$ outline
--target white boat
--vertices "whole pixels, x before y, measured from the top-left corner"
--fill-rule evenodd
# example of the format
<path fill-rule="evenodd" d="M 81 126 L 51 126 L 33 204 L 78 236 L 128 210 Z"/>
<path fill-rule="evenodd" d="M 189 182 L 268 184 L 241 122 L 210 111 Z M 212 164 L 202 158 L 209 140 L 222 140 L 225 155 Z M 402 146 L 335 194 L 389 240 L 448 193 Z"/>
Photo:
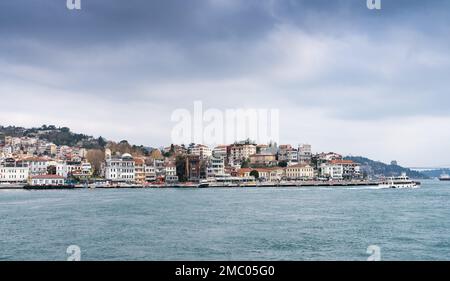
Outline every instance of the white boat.
<path fill-rule="evenodd" d="M 392 177 L 386 178 L 383 182 L 379 184 L 378 188 L 419 188 L 421 185 L 421 183 L 416 181 L 410 180 L 410 179 L 404 172 L 401 176 L 397 177 Z"/>
<path fill-rule="evenodd" d="M 449 175 L 445 173 L 441 175 L 439 179 L 441 181 L 450 181 L 450 175 Z"/>

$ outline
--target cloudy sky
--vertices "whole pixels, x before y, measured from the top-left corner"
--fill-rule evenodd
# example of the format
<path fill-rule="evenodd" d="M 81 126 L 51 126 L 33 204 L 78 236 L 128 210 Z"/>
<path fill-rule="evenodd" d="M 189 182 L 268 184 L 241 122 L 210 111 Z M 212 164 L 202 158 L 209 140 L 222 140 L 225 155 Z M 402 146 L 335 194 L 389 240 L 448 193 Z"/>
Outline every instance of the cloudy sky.
<path fill-rule="evenodd" d="M 202 101 L 205 108 L 280 108 L 280 142 L 285 143 L 311 143 L 315 151 L 336 151 L 344 154 L 363 155 L 382 161 L 398 160 L 400 164 L 408 166 L 427 166 L 450 165 L 450 0 L 382 0 L 382 11 L 368 10 L 364 0 L 82 0 L 82 11 L 71 11 L 66 8 L 66 0 L 1 0 L 0 5 L 0 125 L 36 126 L 51 124 L 69 127 L 76 131 L 117 140 L 126 139 L 134 143 L 155 146 L 171 143 L 171 113 L 178 108 L 193 110 L 193 101 Z"/>

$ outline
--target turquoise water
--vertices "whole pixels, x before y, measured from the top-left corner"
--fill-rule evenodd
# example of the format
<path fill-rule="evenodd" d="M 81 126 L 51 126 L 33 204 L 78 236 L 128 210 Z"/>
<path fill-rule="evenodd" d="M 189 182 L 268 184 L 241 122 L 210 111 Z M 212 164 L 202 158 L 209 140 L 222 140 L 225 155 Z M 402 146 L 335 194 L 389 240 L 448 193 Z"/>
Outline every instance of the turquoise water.
<path fill-rule="evenodd" d="M 78 245 L 81 249 L 81 260 L 366 260 L 370 254 L 365 253 L 369 245 L 380 246 L 382 260 L 450 260 L 450 183 L 426 181 L 421 189 L 409 190 L 375 190 L 368 188 L 266 188 L 234 189 L 177 189 L 42 191 L 0 191 L 0 260 L 67 260 L 66 248 L 70 245 Z"/>

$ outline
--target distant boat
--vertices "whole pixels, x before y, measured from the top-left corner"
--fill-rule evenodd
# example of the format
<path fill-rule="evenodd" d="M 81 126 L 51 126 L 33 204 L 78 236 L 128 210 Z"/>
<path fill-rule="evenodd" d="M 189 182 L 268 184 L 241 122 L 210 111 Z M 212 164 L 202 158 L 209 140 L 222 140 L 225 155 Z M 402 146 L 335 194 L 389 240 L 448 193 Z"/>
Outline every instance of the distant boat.
<path fill-rule="evenodd" d="M 408 176 L 404 173 L 399 177 L 390 177 L 381 183 L 379 185 L 380 188 L 416 188 L 420 187 L 421 183 L 419 182 L 414 181 L 410 180 Z"/>
<path fill-rule="evenodd" d="M 444 173 L 444 175 L 443 173 L 439 179 L 441 181 L 450 181 L 450 175 Z"/>

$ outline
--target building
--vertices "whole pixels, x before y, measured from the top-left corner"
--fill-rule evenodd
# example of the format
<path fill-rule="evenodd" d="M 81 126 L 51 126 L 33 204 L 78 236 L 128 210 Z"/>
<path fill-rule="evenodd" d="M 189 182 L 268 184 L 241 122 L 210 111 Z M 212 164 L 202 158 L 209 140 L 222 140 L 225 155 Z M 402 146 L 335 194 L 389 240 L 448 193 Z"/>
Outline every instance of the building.
<path fill-rule="evenodd" d="M 289 162 L 289 152 L 293 149 L 291 145 L 281 145 L 279 146 L 278 155 L 278 161 L 283 162 Z"/>
<path fill-rule="evenodd" d="M 145 160 L 143 159 L 137 158 L 139 159 L 135 159 L 135 182 L 141 184 L 145 183 L 146 182 L 145 165 Z"/>
<path fill-rule="evenodd" d="M 274 167 L 269 169 L 269 181 L 273 182 L 280 181 L 281 181 L 284 175 L 284 171 L 283 168 L 279 167 Z"/>
<path fill-rule="evenodd" d="M 25 164 L 25 165 L 29 167 L 30 171 L 30 175 L 34 176 L 37 175 L 45 175 L 49 172 L 47 170 L 50 165 L 52 160 L 51 160 L 47 158 L 31 157 L 33 158 L 27 158 L 21 161 Z"/>
<path fill-rule="evenodd" d="M 165 181 L 168 182 L 178 182 L 178 179 L 176 165 L 174 164 L 167 164 L 165 168 Z"/>
<path fill-rule="evenodd" d="M 299 146 L 298 151 L 298 162 L 302 164 L 309 164 L 311 163 L 312 155 L 312 146 L 308 144 L 303 144 Z"/>
<path fill-rule="evenodd" d="M 66 178 L 70 176 L 74 176 L 82 178 L 87 178 L 91 177 L 93 173 L 93 169 L 91 164 L 88 162 L 72 161 L 69 161 L 65 162 L 58 162 L 55 164 L 56 168 L 56 175 Z"/>
<path fill-rule="evenodd" d="M 165 163 L 164 159 L 154 159 L 153 164 L 155 170 L 156 176 L 156 178 L 163 178 L 165 175 Z"/>
<path fill-rule="evenodd" d="M 228 155 L 228 146 L 224 145 L 220 145 L 220 146 L 215 147 L 212 152 L 212 156 L 217 157 L 215 158 L 220 158 L 227 159 Z"/>
<path fill-rule="evenodd" d="M 329 162 L 333 165 L 338 165 L 342 166 L 342 175 L 343 179 L 348 179 L 346 180 L 355 179 L 360 179 L 362 174 L 361 175 L 361 171 L 360 164 L 354 162 L 350 160 L 333 160 Z"/>
<path fill-rule="evenodd" d="M 320 167 L 320 175 L 325 178 L 327 178 L 333 180 L 342 180 L 344 171 L 343 170 L 343 166 L 340 164 L 327 163 L 323 163 Z"/>
<path fill-rule="evenodd" d="M 35 175 L 37 176 L 32 176 L 30 179 L 30 184 L 34 186 L 61 186 L 65 184 L 65 178 L 57 175 Z"/>
<path fill-rule="evenodd" d="M 235 144 L 230 147 L 230 160 L 233 164 L 237 164 L 242 162 L 243 160 L 247 159 L 252 155 L 256 154 L 256 145 L 250 144 Z"/>
<path fill-rule="evenodd" d="M 207 172 L 207 176 L 210 177 L 219 177 L 224 176 L 226 175 L 225 170 L 225 158 L 219 157 L 214 157 L 214 156 L 210 158 L 208 162 Z"/>
<path fill-rule="evenodd" d="M 145 181 L 148 182 L 153 182 L 157 179 L 154 165 L 153 164 L 151 165 L 145 165 L 144 172 L 145 170 Z"/>
<path fill-rule="evenodd" d="M 299 164 L 295 165 L 289 166 L 285 168 L 285 175 L 287 179 L 292 180 L 310 180 L 314 179 L 314 168 L 306 164 Z"/>
<path fill-rule="evenodd" d="M 199 181 L 201 177 L 201 163 L 200 156 L 194 155 L 189 155 L 186 159 L 185 168 L 185 172 L 186 178 L 190 181 Z"/>
<path fill-rule="evenodd" d="M 258 180 L 261 181 L 267 181 L 274 182 L 279 181 L 282 179 L 283 175 L 283 169 L 279 167 L 275 167 L 271 168 L 243 168 L 238 170 L 237 175 L 238 177 L 245 178 L 249 178 L 253 176 L 249 175 L 255 170 L 258 174 Z"/>
<path fill-rule="evenodd" d="M 298 162 L 298 151 L 295 149 L 290 145 L 280 145 L 278 151 L 278 161 L 283 162 L 287 162 L 289 163 L 294 162 L 294 163 Z"/>
<path fill-rule="evenodd" d="M 1 167 L 0 165 L 0 182 L 5 183 L 26 183 L 29 177 L 29 168 L 25 166 L 26 167 Z"/>
<path fill-rule="evenodd" d="M 124 154 L 120 157 L 111 157 L 106 159 L 105 170 L 105 178 L 108 180 L 122 182 L 135 182 L 135 162 L 133 158 L 130 154 Z"/>
<path fill-rule="evenodd" d="M 200 159 L 206 159 L 212 156 L 212 152 L 210 148 L 207 146 L 199 144 L 197 144 L 191 148 L 190 153 L 191 155 L 195 155 L 200 157 Z"/>
<path fill-rule="evenodd" d="M 272 154 L 254 154 L 249 156 L 250 164 L 256 166 L 262 166 L 260 167 L 267 166 L 271 166 L 275 164 L 276 164 L 276 156 Z"/>
<path fill-rule="evenodd" d="M 238 170 L 238 176 L 242 178 L 247 178 L 252 177 L 251 175 L 253 171 L 256 171 L 258 174 L 258 178 L 262 180 L 268 179 L 269 177 L 269 169 L 263 168 L 242 168 Z"/>
<path fill-rule="evenodd" d="M 57 153 L 57 146 L 55 144 L 51 143 L 49 144 L 47 144 L 45 153 L 48 155 L 56 155 Z"/>

